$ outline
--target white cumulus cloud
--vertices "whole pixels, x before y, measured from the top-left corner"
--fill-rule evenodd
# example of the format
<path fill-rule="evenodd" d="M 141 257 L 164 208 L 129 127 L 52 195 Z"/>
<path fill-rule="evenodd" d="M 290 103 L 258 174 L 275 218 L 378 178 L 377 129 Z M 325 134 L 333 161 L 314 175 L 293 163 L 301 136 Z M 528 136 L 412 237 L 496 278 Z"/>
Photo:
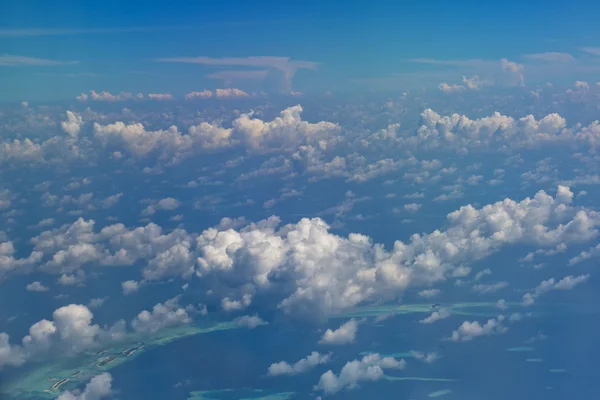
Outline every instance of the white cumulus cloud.
<path fill-rule="evenodd" d="M 318 384 L 315 388 L 329 394 L 333 394 L 345 388 L 350 389 L 356 388 L 359 383 L 365 381 L 377 381 L 383 377 L 385 369 L 404 369 L 407 363 L 403 360 L 398 360 L 391 357 L 381 357 L 378 353 L 365 355 L 362 359 L 351 361 L 345 364 L 337 376 L 332 370 L 327 371 L 321 376 Z"/>
<path fill-rule="evenodd" d="M 272 376 L 285 375 L 296 375 L 307 371 L 319 365 L 327 363 L 331 360 L 331 354 L 321 354 L 315 351 L 306 357 L 301 359 L 294 364 L 290 364 L 284 361 L 271 364 L 268 370 L 268 375 Z"/>
<path fill-rule="evenodd" d="M 357 330 L 358 332 L 359 321 L 352 319 L 347 322 L 343 324 L 338 328 L 334 330 L 328 329 L 326 331 L 323 335 L 319 343 L 323 344 L 338 345 L 351 343 L 355 341 Z"/>

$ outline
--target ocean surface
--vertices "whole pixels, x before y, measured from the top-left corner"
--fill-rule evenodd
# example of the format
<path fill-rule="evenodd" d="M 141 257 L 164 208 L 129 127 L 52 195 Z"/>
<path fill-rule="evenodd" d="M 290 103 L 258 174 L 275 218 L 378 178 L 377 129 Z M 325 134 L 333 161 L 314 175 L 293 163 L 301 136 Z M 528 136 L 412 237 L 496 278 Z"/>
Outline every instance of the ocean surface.
<path fill-rule="evenodd" d="M 563 307 L 543 317 L 526 318 L 511 326 L 505 334 L 479 338 L 461 344 L 444 340 L 464 320 L 465 316 L 454 316 L 430 325 L 418 324 L 421 314 L 398 315 L 375 324 L 372 318 L 360 326 L 356 343 L 342 346 L 325 346 L 317 344 L 321 333 L 316 329 L 271 324 L 251 330 L 230 330 L 188 337 L 149 351 L 132 360 L 111 370 L 120 399 L 187 399 L 192 397 L 191 392 L 232 389 L 226 392 L 214 393 L 209 396 L 216 399 L 265 398 L 271 393 L 294 392 L 294 399 L 312 399 L 324 393 L 313 389 L 322 373 L 331 368 L 337 374 L 346 362 L 361 357 L 360 352 L 378 352 L 382 354 L 407 353 L 411 351 L 436 352 L 442 357 L 431 365 L 410 357 L 405 358 L 408 364 L 406 370 L 386 370 L 387 375 L 402 377 L 443 378 L 455 380 L 451 382 L 382 380 L 375 382 L 363 382 L 356 388 L 325 396 L 332 399 L 422 399 L 433 398 L 469 400 L 484 399 L 502 400 L 561 399 L 594 399 L 600 377 L 596 362 L 600 355 L 596 334 L 600 328 L 600 314 L 594 311 Z M 269 364 L 283 360 L 292 363 L 315 351 L 323 352 L 333 351 L 333 361 L 303 374 L 289 377 L 267 377 Z M 332 320 L 329 326 L 338 327 L 341 320 Z"/>

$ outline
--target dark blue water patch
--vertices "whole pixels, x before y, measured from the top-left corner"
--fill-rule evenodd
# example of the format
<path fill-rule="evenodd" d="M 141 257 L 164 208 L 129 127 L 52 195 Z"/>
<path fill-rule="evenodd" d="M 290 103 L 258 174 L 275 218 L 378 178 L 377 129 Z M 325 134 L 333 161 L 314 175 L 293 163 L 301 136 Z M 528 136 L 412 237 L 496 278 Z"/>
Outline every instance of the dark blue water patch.
<path fill-rule="evenodd" d="M 207 390 L 250 387 L 269 388 L 279 391 L 295 390 L 278 385 L 279 379 L 265 377 L 270 364 L 284 359 L 293 362 L 308 355 L 314 348 L 314 340 L 306 341 L 306 331 L 289 329 L 285 330 L 271 330 L 268 326 L 249 331 L 245 330 L 225 331 L 186 338 L 143 354 L 131 362 L 117 367 L 111 371 L 115 378 L 115 383 L 125 398 L 137 398 L 148 396 L 147 398 L 186 398 L 187 393 L 192 390 Z M 188 380 L 193 383 L 180 388 L 175 388 L 176 384 Z M 307 373 L 300 381 L 311 376 Z"/>

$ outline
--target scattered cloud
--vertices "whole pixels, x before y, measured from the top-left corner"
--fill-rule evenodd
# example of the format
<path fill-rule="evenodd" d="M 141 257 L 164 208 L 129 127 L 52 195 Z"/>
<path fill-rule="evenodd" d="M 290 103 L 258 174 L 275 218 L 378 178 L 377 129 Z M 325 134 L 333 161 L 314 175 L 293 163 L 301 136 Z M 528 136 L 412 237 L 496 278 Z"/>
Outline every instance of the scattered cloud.
<path fill-rule="evenodd" d="M 357 387 L 358 383 L 365 381 L 376 381 L 382 378 L 386 369 L 404 369 L 407 363 L 403 360 L 398 360 L 391 357 L 383 357 L 376 353 L 364 356 L 363 359 L 351 361 L 345 364 L 340 373 L 336 375 L 332 370 L 327 371 L 321 376 L 318 384 L 315 389 L 323 391 L 328 394 L 332 394 L 338 392 L 343 389 L 352 389 Z"/>
<path fill-rule="evenodd" d="M 589 274 L 576 276 L 570 275 L 558 281 L 554 278 L 542 281 L 534 290 L 533 292 L 527 293 L 523 296 L 523 305 L 532 305 L 538 297 L 550 291 L 557 290 L 570 290 L 580 284 L 587 282 L 590 276 Z"/>
<path fill-rule="evenodd" d="M 174 326 L 190 323 L 192 321 L 186 309 L 179 306 L 178 302 L 178 298 L 174 298 L 162 303 L 156 304 L 151 311 L 144 310 L 137 315 L 131 322 L 133 329 L 137 332 L 152 333 L 164 328 Z"/>
<path fill-rule="evenodd" d="M 152 100 L 157 100 L 161 101 L 168 100 L 173 100 L 174 98 L 175 97 L 171 94 L 167 93 L 159 93 L 157 94 L 151 93 L 147 95 L 148 98 Z"/>
<path fill-rule="evenodd" d="M 59 354 L 74 354 L 98 346 L 100 343 L 122 337 L 125 328 L 123 320 L 108 328 L 102 328 L 98 325 L 92 324 L 93 313 L 84 305 L 71 304 L 55 310 L 51 321 L 44 319 L 39 321 L 31 326 L 28 335 L 23 338 L 21 345 L 11 345 L 9 341 L 9 335 L 5 333 L 0 333 L 0 368 L 5 365 L 19 366 L 33 358 L 44 357 Z"/>
<path fill-rule="evenodd" d="M 508 74 L 512 76 L 512 83 L 516 86 L 525 86 L 524 69 L 525 69 L 524 65 L 512 62 L 504 58 L 501 61 L 501 66 L 503 71 Z"/>
<path fill-rule="evenodd" d="M 144 95 L 141 93 L 134 95 L 128 92 L 122 92 L 117 94 L 113 94 L 106 91 L 98 92 L 91 90 L 89 95 L 85 93 L 80 94 L 82 95 L 77 96 L 77 100 L 84 102 L 88 100 L 110 102 L 122 101 L 131 100 L 140 100 L 144 98 Z"/>
<path fill-rule="evenodd" d="M 38 280 L 27 285 L 26 288 L 27 291 L 36 292 L 45 292 L 49 290 L 49 288 L 45 286 L 40 282 Z"/>
<path fill-rule="evenodd" d="M 451 310 L 444 308 L 441 309 L 437 311 L 433 311 L 431 315 L 420 321 L 418 322 L 425 324 L 430 324 L 440 320 L 443 319 L 450 317 L 452 315 Z"/>
<path fill-rule="evenodd" d="M 469 79 L 464 76 L 462 78 L 463 85 L 454 84 L 450 85 L 446 83 L 440 83 L 439 88 L 443 93 L 463 92 L 469 90 L 476 90 L 481 89 L 483 86 L 491 84 L 488 82 L 480 80 L 479 76 L 476 75 Z"/>
<path fill-rule="evenodd" d="M 508 199 L 478 208 L 468 205 L 448 214 L 446 229 L 411 236 L 408 242 L 396 241 L 392 250 L 387 251 L 366 236 L 356 233 L 343 237 L 330 233 L 330 227 L 320 218 L 302 219 L 297 223 L 278 228 L 280 220 L 275 216 L 235 231 L 225 224 L 221 229 L 211 228 L 197 234 L 178 228 L 165 234 L 155 223 L 129 229 L 120 224 L 108 225 L 98 232 L 94 228 L 95 222 L 82 219 L 42 233 L 32 239 L 34 249 L 28 260 L 43 260 L 41 270 L 53 274 L 72 274 L 92 263 L 96 265 L 132 265 L 143 260 L 142 281 L 160 280 L 170 277 L 196 277 L 215 286 L 218 304 L 228 297 L 227 304 L 267 291 L 278 298 L 272 307 L 294 318 L 321 318 L 371 300 L 395 298 L 409 288 L 426 287 L 454 276 L 463 276 L 464 264 L 483 259 L 508 245 L 523 244 L 554 248 L 559 244 L 583 242 L 596 236 L 599 219 L 595 212 L 571 205 L 573 198 L 569 188 L 560 186 L 555 198 L 543 191 L 518 202 Z M 136 289 L 140 284 L 134 281 L 124 284 L 124 288 Z M 13 250 L 10 244 L 4 244 L 4 252 L 10 254 Z M 355 327 L 356 320 L 345 327 Z M 16 260 L 7 266 L 19 264 Z M 320 285 L 325 280 L 329 285 Z"/>
<path fill-rule="evenodd" d="M 239 326 L 248 328 L 249 329 L 253 329 L 261 325 L 264 325 L 266 322 L 261 318 L 257 315 L 246 315 L 236 319 L 236 322 Z"/>
<path fill-rule="evenodd" d="M 341 325 L 338 329 L 334 330 L 328 329 L 323 335 L 319 343 L 323 344 L 334 345 L 339 345 L 351 343 L 355 341 L 357 330 L 358 332 L 359 321 L 352 319 L 347 322 Z"/>
<path fill-rule="evenodd" d="M 405 204 L 404 207 L 405 211 L 413 213 L 419 211 L 422 206 L 421 204 L 413 203 L 409 204 Z"/>
<path fill-rule="evenodd" d="M 586 260 L 588 260 L 594 257 L 596 257 L 600 256 L 600 244 L 597 245 L 587 250 L 582 252 L 576 256 L 571 258 L 568 263 L 570 266 L 578 264 Z"/>
<path fill-rule="evenodd" d="M 142 216 L 149 216 L 154 215 L 158 211 L 173 211 L 180 207 L 180 202 L 176 199 L 171 197 L 167 197 L 152 203 L 145 208 L 142 212 Z"/>
<path fill-rule="evenodd" d="M 212 91 L 205 89 L 201 92 L 197 91 L 188 93 L 183 97 L 187 100 L 202 99 L 207 99 L 212 97 L 213 95 Z"/>
<path fill-rule="evenodd" d="M 295 375 L 303 373 L 319 365 L 328 363 L 331 359 L 331 354 L 321 354 L 315 351 L 314 350 L 311 354 L 293 364 L 290 364 L 284 361 L 271 364 L 268 369 L 268 376 L 291 375 Z"/>
<path fill-rule="evenodd" d="M 125 295 L 129 295 L 135 293 L 139 290 L 139 286 L 140 286 L 138 282 L 133 280 L 128 280 L 121 283 L 123 294 Z"/>
<path fill-rule="evenodd" d="M 476 321 L 471 322 L 469 321 L 464 321 L 462 325 L 456 330 L 452 334 L 450 339 L 453 341 L 469 341 L 475 338 L 483 336 L 487 336 L 506 332 L 507 328 L 502 324 L 505 318 L 501 315 L 496 318 L 490 319 L 483 325 Z"/>
<path fill-rule="evenodd" d="M 233 88 L 230 88 L 226 89 L 216 89 L 215 92 L 215 96 L 218 98 L 222 98 L 249 97 L 249 94 L 239 89 Z"/>

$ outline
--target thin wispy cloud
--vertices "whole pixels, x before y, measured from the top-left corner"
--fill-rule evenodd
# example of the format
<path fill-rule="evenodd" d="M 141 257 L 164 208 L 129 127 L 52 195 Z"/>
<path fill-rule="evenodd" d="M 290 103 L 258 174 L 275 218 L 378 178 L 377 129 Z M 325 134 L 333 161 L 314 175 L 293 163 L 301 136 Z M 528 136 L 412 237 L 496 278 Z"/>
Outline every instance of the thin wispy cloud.
<path fill-rule="evenodd" d="M 80 73 L 39 73 L 36 75 L 50 77 L 71 78 L 94 78 L 103 76 L 101 74 L 86 72 L 82 72 Z"/>
<path fill-rule="evenodd" d="M 88 29 L 70 28 L 57 29 L 49 28 L 30 28 L 8 29 L 0 29 L 0 38 L 13 38 L 24 37 L 47 36 L 62 36 L 67 35 L 90 34 L 119 33 L 156 31 L 178 29 L 187 29 L 180 27 L 123 27 L 121 28 L 86 28 Z"/>
<path fill-rule="evenodd" d="M 14 67 L 23 66 L 52 66 L 71 65 L 79 63 L 78 61 L 66 61 L 54 60 L 14 55 L 4 54 L 0 56 L 0 66 Z"/>
<path fill-rule="evenodd" d="M 568 53 L 554 52 L 543 52 L 545 53 L 528 54 L 524 56 L 525 59 L 534 61 L 557 62 L 571 62 L 576 60 L 572 55 Z"/>
<path fill-rule="evenodd" d="M 580 50 L 588 54 L 596 56 L 600 56 L 600 47 L 584 47 L 580 49 Z"/>
<path fill-rule="evenodd" d="M 481 59 L 454 60 L 445 60 L 430 58 L 412 58 L 407 61 L 415 63 L 446 66 L 465 67 L 480 67 L 493 65 L 497 64 L 497 61 L 489 61 Z"/>
<path fill-rule="evenodd" d="M 219 66 L 237 66 L 246 67 L 269 68 L 274 68 L 283 71 L 295 71 L 299 69 L 315 69 L 320 63 L 309 61 L 293 60 L 289 57 L 267 56 L 233 57 L 215 58 L 203 56 L 197 57 L 182 57 L 160 58 L 155 61 L 159 62 L 186 63 Z"/>
<path fill-rule="evenodd" d="M 318 62 L 298 60 L 293 60 L 289 57 L 267 56 L 233 57 L 216 58 L 204 56 L 197 57 L 183 57 L 161 58 L 154 60 L 158 62 L 195 64 L 219 67 L 237 67 L 256 68 L 261 70 L 255 71 L 223 71 L 214 73 L 208 76 L 210 78 L 221 79 L 226 82 L 230 82 L 238 80 L 259 79 L 270 80 L 274 90 L 280 92 L 289 92 L 291 89 L 293 77 L 298 70 L 303 69 L 313 70 L 320 66 Z"/>

